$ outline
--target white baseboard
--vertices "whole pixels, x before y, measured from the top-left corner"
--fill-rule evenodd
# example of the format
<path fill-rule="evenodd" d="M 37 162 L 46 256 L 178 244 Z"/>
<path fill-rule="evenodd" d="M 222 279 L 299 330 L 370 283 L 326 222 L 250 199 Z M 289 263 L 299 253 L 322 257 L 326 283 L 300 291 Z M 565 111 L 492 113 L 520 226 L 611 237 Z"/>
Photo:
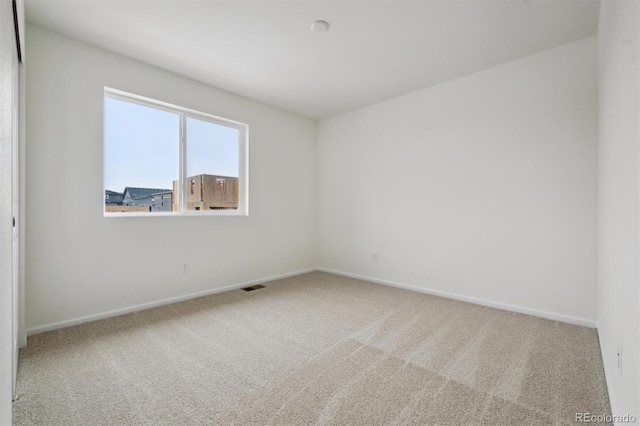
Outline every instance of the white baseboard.
<path fill-rule="evenodd" d="M 443 291 L 420 287 L 376 278 L 319 267 L 315 270 L 348 277 L 384 285 L 391 286 L 446 298 L 458 300 L 484 306 L 525 314 L 552 320 L 571 324 L 593 328 L 597 327 L 597 321 L 562 314 L 545 311 L 499 302 Z"/>
<path fill-rule="evenodd" d="M 595 321 L 544 311 L 452 293 L 415 286 L 356 274 L 333 270 L 327 268 L 317 267 L 268 277 L 189 294 L 112 310 L 34 327 L 27 329 L 28 336 L 90 322 L 95 321 L 161 306 L 184 301 L 200 297 L 232 290 L 289 277 L 315 271 L 319 271 L 358 279 L 378 284 L 386 285 L 457 300 L 504 310 L 516 312 L 572 324 L 596 328 L 597 324 Z"/>
<path fill-rule="evenodd" d="M 126 307 L 62 321 L 43 325 L 27 329 L 27 336 L 30 336 L 45 332 L 59 329 L 126 314 L 184 301 L 200 297 L 242 288 L 258 284 L 315 271 L 316 267 L 268 277 L 207 290 L 146 303 Z"/>
<path fill-rule="evenodd" d="M 605 378 L 611 411 L 612 415 L 618 414 L 618 413 L 612 386 L 613 378 L 613 372 L 610 372 L 608 366 L 613 364 L 609 363 L 609 358 L 606 354 L 604 348 L 606 347 L 603 341 L 602 334 L 598 325 L 597 329 L 598 335 L 599 343 L 605 376 Z"/>

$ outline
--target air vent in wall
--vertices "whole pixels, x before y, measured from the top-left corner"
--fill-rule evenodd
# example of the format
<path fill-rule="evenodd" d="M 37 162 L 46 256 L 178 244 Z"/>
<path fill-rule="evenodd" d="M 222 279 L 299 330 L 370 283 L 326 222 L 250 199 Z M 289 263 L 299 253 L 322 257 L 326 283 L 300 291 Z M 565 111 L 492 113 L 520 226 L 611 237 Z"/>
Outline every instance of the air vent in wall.
<path fill-rule="evenodd" d="M 249 291 L 257 290 L 266 287 L 263 285 L 254 285 L 249 287 L 243 288 L 241 289 L 248 292 Z"/>

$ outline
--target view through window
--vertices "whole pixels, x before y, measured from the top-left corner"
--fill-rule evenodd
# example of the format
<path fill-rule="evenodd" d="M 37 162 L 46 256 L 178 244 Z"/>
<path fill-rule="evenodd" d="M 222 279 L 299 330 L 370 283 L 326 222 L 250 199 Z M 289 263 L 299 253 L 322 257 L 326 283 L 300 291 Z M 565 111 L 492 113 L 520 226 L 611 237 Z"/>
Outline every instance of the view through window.
<path fill-rule="evenodd" d="M 173 213 L 246 214 L 246 183 L 245 172 L 246 129 L 245 125 L 196 112 L 136 97 L 105 91 L 104 117 L 104 210 L 106 215 L 158 213 Z"/>

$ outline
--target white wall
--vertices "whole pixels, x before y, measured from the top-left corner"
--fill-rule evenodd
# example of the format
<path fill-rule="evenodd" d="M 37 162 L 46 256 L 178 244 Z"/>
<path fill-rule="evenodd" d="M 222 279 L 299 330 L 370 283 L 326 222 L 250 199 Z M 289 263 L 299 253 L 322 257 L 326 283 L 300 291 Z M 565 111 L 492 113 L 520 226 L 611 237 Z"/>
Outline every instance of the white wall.
<path fill-rule="evenodd" d="M 639 32 L 640 20 L 640 7 L 636 0 L 623 1 L 605 0 L 601 4 L 598 39 L 599 65 L 599 211 L 599 300 L 598 319 L 602 353 L 614 414 L 635 414 L 639 419 L 639 337 L 640 235 L 640 77 L 638 62 L 640 54 Z M 618 374 L 617 359 L 617 345 L 622 345 L 622 377 Z"/>
<path fill-rule="evenodd" d="M 597 64 L 596 41 L 593 37 L 321 122 L 319 126 L 318 165 L 319 205 L 319 264 L 325 268 L 437 291 L 519 307 L 530 313 L 550 313 L 553 317 L 593 326 L 596 315 L 596 208 Z M 372 261 L 372 251 L 379 250 L 379 262 Z"/>
<path fill-rule="evenodd" d="M 28 168 L 26 187 L 26 325 L 32 331 L 47 325 L 141 304 L 315 267 L 315 151 L 316 123 L 39 28 L 27 26 L 27 47 L 30 62 L 27 72 L 27 121 L 26 160 Z M 250 215 L 246 217 L 155 217 L 103 218 L 103 156 L 102 151 L 103 85 L 246 123 L 250 125 Z M 190 272 L 182 275 L 180 267 L 182 261 L 190 261 Z"/>

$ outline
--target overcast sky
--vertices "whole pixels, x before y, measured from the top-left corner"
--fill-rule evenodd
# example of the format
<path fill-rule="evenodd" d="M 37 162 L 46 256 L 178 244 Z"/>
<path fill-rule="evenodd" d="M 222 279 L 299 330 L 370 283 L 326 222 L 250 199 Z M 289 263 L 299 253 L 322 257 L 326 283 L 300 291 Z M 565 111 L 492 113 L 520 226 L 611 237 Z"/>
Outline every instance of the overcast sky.
<path fill-rule="evenodd" d="M 138 187 L 171 189 L 173 180 L 177 180 L 179 172 L 179 115 L 111 98 L 105 98 L 105 189 L 121 192 L 127 187 Z M 238 177 L 238 130 L 199 120 L 187 118 L 187 176 L 206 174 Z"/>

